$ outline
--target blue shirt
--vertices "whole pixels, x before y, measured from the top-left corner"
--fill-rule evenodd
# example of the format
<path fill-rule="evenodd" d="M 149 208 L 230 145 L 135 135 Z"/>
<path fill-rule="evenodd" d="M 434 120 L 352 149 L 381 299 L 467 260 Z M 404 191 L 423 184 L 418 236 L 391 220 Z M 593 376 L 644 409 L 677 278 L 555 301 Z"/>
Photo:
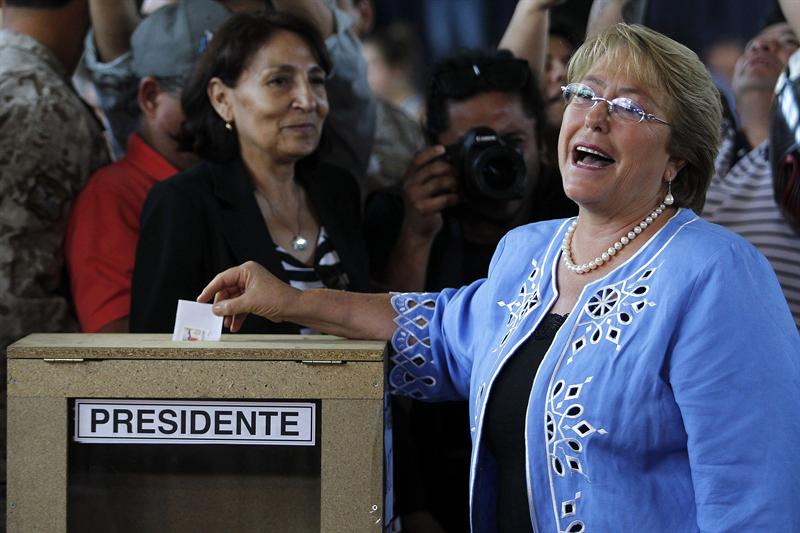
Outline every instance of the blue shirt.
<path fill-rule="evenodd" d="M 800 339 L 770 263 L 745 240 L 682 209 L 627 261 L 609 264 L 606 276 L 587 284 L 536 372 L 526 415 L 527 494 L 533 528 L 536 532 L 629 531 L 669 532 L 714 531 L 792 531 L 800 528 L 800 462 L 793 455 L 800 431 Z M 498 246 L 486 280 L 434 294 L 400 294 L 393 297 L 398 326 L 392 342 L 395 352 L 389 382 L 395 392 L 425 399 L 469 398 L 473 445 L 470 490 L 473 532 L 495 530 L 495 461 L 482 441 L 483 417 L 496 375 L 542 320 L 558 297 L 556 278 L 561 242 L 570 221 L 548 221 L 518 228 L 507 235 Z"/>

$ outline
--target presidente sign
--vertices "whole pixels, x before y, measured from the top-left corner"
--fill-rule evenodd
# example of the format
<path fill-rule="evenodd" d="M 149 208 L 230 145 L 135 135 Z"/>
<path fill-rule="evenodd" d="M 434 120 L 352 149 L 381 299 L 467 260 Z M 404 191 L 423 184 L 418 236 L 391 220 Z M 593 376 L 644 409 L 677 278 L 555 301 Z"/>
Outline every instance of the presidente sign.
<path fill-rule="evenodd" d="M 75 399 L 75 427 L 74 440 L 82 443 L 143 444 L 234 444 L 312 446 L 316 443 L 316 404 L 307 402 L 172 401 L 168 400 L 113 400 Z"/>

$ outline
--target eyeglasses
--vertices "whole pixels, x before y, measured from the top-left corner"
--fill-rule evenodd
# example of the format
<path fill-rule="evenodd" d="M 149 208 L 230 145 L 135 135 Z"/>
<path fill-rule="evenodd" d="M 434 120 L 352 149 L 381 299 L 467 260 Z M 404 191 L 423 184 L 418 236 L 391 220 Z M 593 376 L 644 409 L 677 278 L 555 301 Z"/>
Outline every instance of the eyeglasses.
<path fill-rule="evenodd" d="M 594 107 L 598 101 L 604 101 L 608 106 L 608 112 L 610 116 L 618 118 L 626 122 L 639 123 L 645 121 L 656 121 L 666 125 L 670 125 L 666 121 L 651 114 L 645 112 L 638 104 L 626 97 L 618 97 L 610 100 L 597 96 L 593 89 L 581 83 L 572 83 L 561 87 L 563 98 L 566 104 L 570 104 L 580 109 L 590 109 Z"/>
<path fill-rule="evenodd" d="M 435 82 L 441 92 L 448 98 L 460 98 L 469 96 L 489 90 L 510 91 L 516 91 L 521 89 L 529 82 L 531 74 L 527 61 L 514 58 L 482 58 L 473 63 L 449 68 L 439 73 L 435 78 Z"/>

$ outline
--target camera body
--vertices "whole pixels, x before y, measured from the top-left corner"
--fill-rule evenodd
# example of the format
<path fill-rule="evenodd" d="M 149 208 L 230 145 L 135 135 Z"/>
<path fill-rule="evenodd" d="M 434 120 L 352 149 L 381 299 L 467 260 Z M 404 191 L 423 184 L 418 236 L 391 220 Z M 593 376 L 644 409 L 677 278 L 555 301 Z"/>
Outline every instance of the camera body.
<path fill-rule="evenodd" d="M 455 167 L 465 195 L 469 200 L 509 200 L 522 198 L 524 194 L 527 171 L 521 152 L 489 127 L 478 127 L 471 130 L 459 141 L 447 146 L 443 159 Z"/>

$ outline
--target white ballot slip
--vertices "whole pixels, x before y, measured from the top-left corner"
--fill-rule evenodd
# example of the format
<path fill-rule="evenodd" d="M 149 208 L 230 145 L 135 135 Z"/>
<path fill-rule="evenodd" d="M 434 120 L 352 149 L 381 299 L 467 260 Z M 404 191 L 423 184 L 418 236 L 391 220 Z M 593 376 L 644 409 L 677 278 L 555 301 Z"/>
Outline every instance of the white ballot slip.
<path fill-rule="evenodd" d="M 175 324 L 172 341 L 216 341 L 220 340 L 223 321 L 223 317 L 217 316 L 212 313 L 212 305 L 185 300 L 178 300 Z"/>

